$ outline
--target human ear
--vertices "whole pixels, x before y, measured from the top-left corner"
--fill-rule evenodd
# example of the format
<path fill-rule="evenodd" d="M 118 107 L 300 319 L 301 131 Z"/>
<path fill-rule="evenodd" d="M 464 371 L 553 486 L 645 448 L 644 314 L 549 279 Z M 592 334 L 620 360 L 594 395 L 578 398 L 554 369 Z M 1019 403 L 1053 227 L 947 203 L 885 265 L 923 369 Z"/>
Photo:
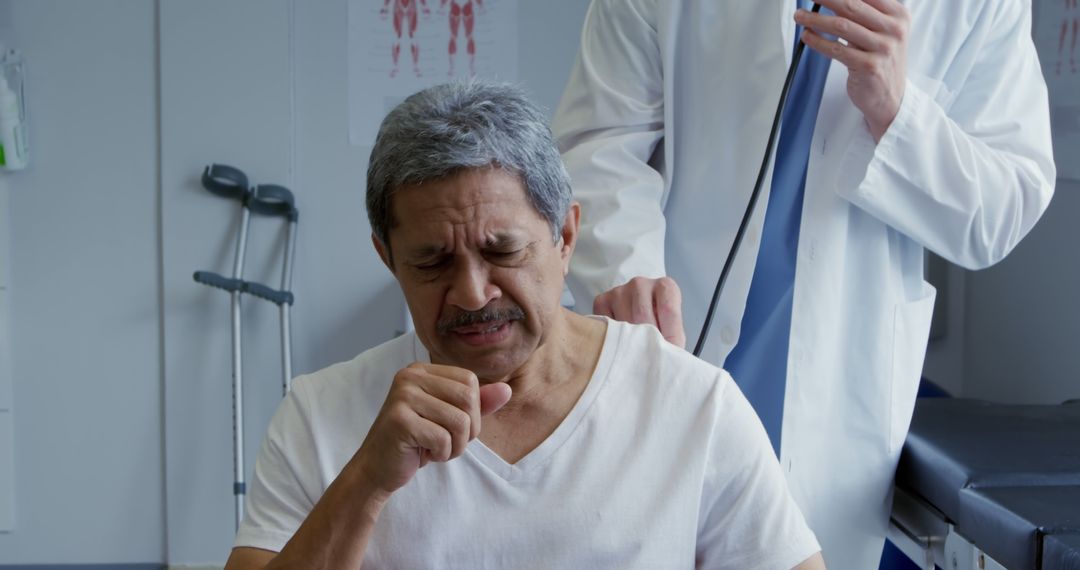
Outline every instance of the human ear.
<path fill-rule="evenodd" d="M 384 244 L 373 232 L 371 235 L 372 242 L 380 258 L 384 264 L 390 271 L 393 275 L 394 270 L 391 252 L 388 244 Z"/>
<path fill-rule="evenodd" d="M 563 262 L 564 277 L 569 271 L 569 262 L 575 247 L 580 228 L 580 223 L 581 207 L 579 202 L 573 201 L 569 207 L 560 232 L 560 252 Z"/>

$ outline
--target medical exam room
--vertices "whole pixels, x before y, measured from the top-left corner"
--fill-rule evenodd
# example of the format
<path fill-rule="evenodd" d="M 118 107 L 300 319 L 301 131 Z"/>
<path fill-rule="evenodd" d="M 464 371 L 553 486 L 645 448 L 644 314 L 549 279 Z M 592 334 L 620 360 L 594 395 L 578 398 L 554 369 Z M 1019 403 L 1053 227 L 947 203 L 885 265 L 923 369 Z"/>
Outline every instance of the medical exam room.
<path fill-rule="evenodd" d="M 1080 0 L 0 0 L 0 570 L 332 568 L 597 569 L 1080 570 Z"/>

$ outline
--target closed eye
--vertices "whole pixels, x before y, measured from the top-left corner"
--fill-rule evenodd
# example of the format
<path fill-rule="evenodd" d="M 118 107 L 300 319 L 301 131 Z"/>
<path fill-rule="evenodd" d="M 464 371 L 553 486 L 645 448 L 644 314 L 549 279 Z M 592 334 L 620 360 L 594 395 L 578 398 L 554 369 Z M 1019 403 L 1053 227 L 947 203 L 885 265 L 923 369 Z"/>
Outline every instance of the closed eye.
<path fill-rule="evenodd" d="M 501 264 L 511 264 L 517 262 L 523 257 L 526 250 L 524 248 L 510 251 L 486 251 L 484 254 L 485 258 L 494 263 Z"/>
<path fill-rule="evenodd" d="M 413 267 L 418 270 L 423 271 L 435 271 L 444 268 L 449 262 L 447 257 L 443 257 L 420 264 L 415 264 Z"/>

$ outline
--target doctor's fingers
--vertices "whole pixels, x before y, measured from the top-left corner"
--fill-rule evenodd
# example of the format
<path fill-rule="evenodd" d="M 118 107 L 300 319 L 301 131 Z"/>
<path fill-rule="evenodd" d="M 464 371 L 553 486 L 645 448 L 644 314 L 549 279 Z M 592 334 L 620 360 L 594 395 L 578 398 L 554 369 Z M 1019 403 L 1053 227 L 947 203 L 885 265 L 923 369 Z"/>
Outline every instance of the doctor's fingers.
<path fill-rule="evenodd" d="M 653 307 L 653 280 L 640 277 L 635 277 L 625 284 L 614 288 L 598 296 L 594 302 L 593 312 L 598 315 L 607 316 L 615 320 L 639 324 L 648 324 L 657 325 Z"/>
<path fill-rule="evenodd" d="M 655 313 L 659 330 L 667 341 L 681 348 L 686 348 L 686 337 L 682 317 L 682 303 L 681 292 L 677 284 L 673 279 L 665 277 L 658 280 L 655 285 L 653 300 Z"/>
<path fill-rule="evenodd" d="M 617 319 L 640 324 L 649 324 L 658 327 L 655 309 L 654 296 L 658 280 L 641 277 L 634 277 L 621 288 L 621 294 L 617 295 L 614 304 Z"/>
<path fill-rule="evenodd" d="M 899 16 L 906 20 L 910 20 L 910 13 L 905 5 L 900 0 L 862 0 L 867 4 L 877 9 L 883 13 L 895 16 Z"/>
<path fill-rule="evenodd" d="M 850 20 L 870 30 L 887 34 L 894 37 L 899 35 L 906 29 L 906 25 L 910 19 L 906 8 L 895 0 L 816 0 L 817 3 L 830 10 L 837 16 Z"/>
<path fill-rule="evenodd" d="M 842 44 L 838 41 L 825 38 L 810 28 L 803 31 L 802 40 L 807 46 L 844 65 L 853 74 L 871 74 L 887 81 L 884 76 L 887 72 L 885 63 L 886 59 L 880 53 L 865 51 L 857 47 Z"/>
<path fill-rule="evenodd" d="M 898 47 L 900 42 L 896 39 L 882 33 L 875 32 L 854 21 L 838 16 L 801 11 L 797 14 L 796 21 L 800 24 L 818 34 L 829 34 L 843 39 L 851 46 L 867 52 L 885 52 L 894 47 Z"/>
<path fill-rule="evenodd" d="M 593 309 L 592 311 L 594 315 L 605 316 L 614 319 L 615 317 L 612 305 L 613 294 L 613 290 L 609 290 L 597 296 L 594 300 Z"/>

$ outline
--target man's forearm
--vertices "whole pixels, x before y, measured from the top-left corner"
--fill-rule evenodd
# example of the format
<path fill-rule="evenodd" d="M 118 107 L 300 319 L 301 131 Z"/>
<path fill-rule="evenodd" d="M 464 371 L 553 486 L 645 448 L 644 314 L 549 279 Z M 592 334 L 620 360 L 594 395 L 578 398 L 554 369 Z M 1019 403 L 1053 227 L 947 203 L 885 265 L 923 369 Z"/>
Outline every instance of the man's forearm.
<path fill-rule="evenodd" d="M 358 475 L 360 470 L 351 462 L 328 488 L 293 537 L 267 567 L 268 569 L 285 568 L 323 569 L 340 568 L 354 569 L 360 567 L 380 512 L 390 496 L 374 489 L 364 483 Z"/>
<path fill-rule="evenodd" d="M 385 402 L 360 448 L 327 489 L 281 552 L 268 559 L 269 552 L 237 548 L 245 562 L 237 561 L 236 568 L 274 568 L 355 569 L 361 565 L 380 514 L 392 494 L 407 484 L 428 461 L 445 462 L 461 456 L 469 442 L 480 434 L 480 417 L 497 411 L 511 399 L 511 386 L 501 382 L 481 386 L 476 375 L 469 370 L 452 366 L 416 362 L 396 372 Z M 464 424 L 457 420 L 467 418 Z"/>
<path fill-rule="evenodd" d="M 798 565 L 792 570 L 825 570 L 826 567 L 820 551 Z"/>

